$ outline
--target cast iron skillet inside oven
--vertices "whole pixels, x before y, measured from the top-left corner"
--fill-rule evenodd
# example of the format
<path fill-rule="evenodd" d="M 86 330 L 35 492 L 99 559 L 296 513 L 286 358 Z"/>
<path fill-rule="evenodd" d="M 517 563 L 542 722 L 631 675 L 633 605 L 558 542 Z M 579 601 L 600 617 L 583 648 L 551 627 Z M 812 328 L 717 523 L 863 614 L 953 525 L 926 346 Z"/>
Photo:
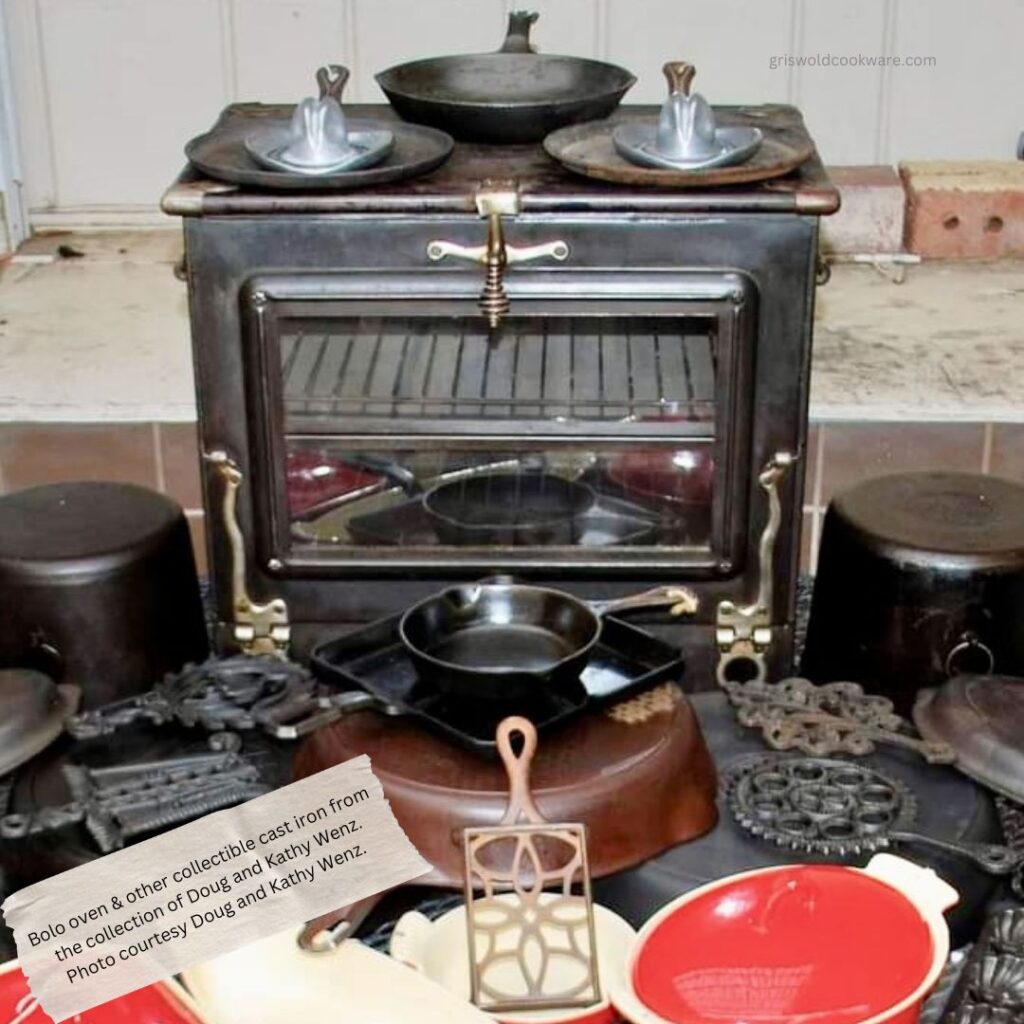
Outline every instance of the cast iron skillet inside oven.
<path fill-rule="evenodd" d="M 589 510 L 595 501 L 594 491 L 586 484 L 543 472 L 482 474 L 444 482 L 429 491 L 423 498 L 424 508 L 432 519 L 439 539 L 443 544 L 521 546 L 568 545 L 576 543 L 577 519 Z"/>

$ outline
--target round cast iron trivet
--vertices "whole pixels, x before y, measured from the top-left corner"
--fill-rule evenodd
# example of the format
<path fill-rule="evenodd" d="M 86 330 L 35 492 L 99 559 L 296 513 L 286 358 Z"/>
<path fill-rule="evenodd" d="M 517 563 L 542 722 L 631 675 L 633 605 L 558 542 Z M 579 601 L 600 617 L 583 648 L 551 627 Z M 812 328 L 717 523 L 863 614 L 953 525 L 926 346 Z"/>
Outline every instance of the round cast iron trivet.
<path fill-rule="evenodd" d="M 723 777 L 730 808 L 737 822 L 746 830 L 780 846 L 821 854 L 843 856 L 885 847 L 889 831 L 910 826 L 916 814 L 916 800 L 905 785 L 875 769 L 840 760 L 757 756 L 739 762 Z"/>
<path fill-rule="evenodd" d="M 742 763 L 725 776 L 730 806 L 737 823 L 749 832 L 783 847 L 825 856 L 849 857 L 899 844 L 923 845 L 968 859 L 984 871 L 994 875 L 1008 875 L 1024 863 L 1024 853 L 996 844 L 973 844 L 940 839 L 907 829 L 917 809 L 908 790 L 901 792 L 900 784 L 876 771 L 855 763 L 821 758 L 789 758 L 769 756 Z"/>
<path fill-rule="evenodd" d="M 278 124 L 287 126 L 287 118 L 274 117 L 275 108 L 254 108 L 252 112 L 222 120 L 210 131 L 191 140 L 185 147 L 186 156 L 199 171 L 215 179 L 239 185 L 276 190 L 345 190 L 380 185 L 421 175 L 433 170 L 447 159 L 455 145 L 452 138 L 442 131 L 424 126 L 398 122 L 384 125 L 395 134 L 394 148 L 382 162 L 370 167 L 352 171 L 312 175 L 261 168 L 246 150 L 245 140 L 255 131 Z M 381 122 L 352 118 L 348 123 L 352 132 L 368 132 L 381 129 Z"/>
<path fill-rule="evenodd" d="M 638 115 L 620 114 L 613 118 L 563 128 L 548 135 L 544 141 L 544 148 L 551 157 L 572 171 L 591 178 L 623 184 L 658 186 L 669 188 L 699 188 L 755 182 L 779 177 L 793 171 L 812 155 L 813 147 L 805 142 L 792 141 L 774 131 L 766 131 L 760 147 L 747 161 L 739 165 L 695 170 L 643 167 L 633 164 L 616 150 L 613 133 L 617 127 L 627 124 Z M 767 117 L 766 107 L 719 111 L 723 125 L 756 125 L 758 120 Z"/>

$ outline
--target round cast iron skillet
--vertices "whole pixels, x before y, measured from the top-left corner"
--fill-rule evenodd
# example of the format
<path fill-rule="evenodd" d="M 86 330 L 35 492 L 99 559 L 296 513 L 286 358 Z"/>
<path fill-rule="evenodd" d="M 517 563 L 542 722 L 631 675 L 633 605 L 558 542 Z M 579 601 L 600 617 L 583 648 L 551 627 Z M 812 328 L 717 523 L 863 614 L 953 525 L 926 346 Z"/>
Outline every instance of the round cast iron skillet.
<path fill-rule="evenodd" d="M 575 541 L 577 519 L 593 505 L 596 495 L 588 485 L 549 473 L 548 472 L 481 474 L 441 483 L 424 495 L 423 504 L 442 543 L 460 546 L 477 544 L 511 546 L 568 545 Z"/>
<path fill-rule="evenodd" d="M 508 34 L 499 52 L 429 58 L 399 65 L 376 74 L 376 80 L 397 112 L 406 120 L 443 129 L 461 140 L 504 144 L 538 142 L 550 132 L 566 125 L 603 118 L 610 114 L 637 79 L 628 71 L 612 64 L 577 57 L 535 54 L 530 46 L 529 31 L 538 14 L 518 10 L 509 14 Z"/>
<path fill-rule="evenodd" d="M 607 613 L 672 605 L 672 615 L 695 612 L 698 598 L 687 587 L 665 586 L 620 599 L 588 602 L 556 589 L 513 583 L 501 578 L 497 581 L 454 586 L 428 598 L 408 610 L 399 621 L 399 635 L 420 675 L 442 692 L 475 700 L 513 700 L 534 695 L 539 688 L 557 687 L 578 679 L 601 632 L 601 617 Z"/>

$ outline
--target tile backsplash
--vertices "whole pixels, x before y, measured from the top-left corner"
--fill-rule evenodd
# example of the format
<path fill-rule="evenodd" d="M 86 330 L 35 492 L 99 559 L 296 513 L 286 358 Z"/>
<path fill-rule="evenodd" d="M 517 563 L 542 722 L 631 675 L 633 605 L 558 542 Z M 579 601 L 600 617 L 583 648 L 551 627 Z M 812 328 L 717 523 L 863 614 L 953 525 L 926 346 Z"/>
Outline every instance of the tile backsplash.
<path fill-rule="evenodd" d="M 177 500 L 186 511 L 201 572 L 206 564 L 196 425 L 179 423 L 89 424 L 11 424 L 0 424 L 0 487 L 5 493 L 34 485 L 74 479 L 105 479 L 129 482 L 160 490 Z M 938 469 L 993 473 L 1024 483 L 1024 424 L 869 422 L 821 422 L 811 424 L 808 441 L 806 481 L 803 508 L 802 569 L 813 570 L 823 514 L 833 493 L 868 477 L 891 472 Z"/>

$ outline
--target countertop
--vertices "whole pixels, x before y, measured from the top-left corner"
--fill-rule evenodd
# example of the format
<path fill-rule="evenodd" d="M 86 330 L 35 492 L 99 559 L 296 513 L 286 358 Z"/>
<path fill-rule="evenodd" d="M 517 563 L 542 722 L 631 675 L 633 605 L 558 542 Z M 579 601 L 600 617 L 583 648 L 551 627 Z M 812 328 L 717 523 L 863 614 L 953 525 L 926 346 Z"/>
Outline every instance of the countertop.
<path fill-rule="evenodd" d="M 182 251 L 177 226 L 164 230 L 40 236 L 0 269 L 0 422 L 188 422 L 196 419 L 185 285 L 171 272 Z M 829 283 L 819 290 L 810 409 L 814 421 L 899 421 L 1024 422 L 1024 275 L 1020 262 L 984 264 L 924 264 L 908 268 L 903 284 L 894 284 L 872 266 L 836 265 Z M 55 255 L 58 246 L 80 255 Z"/>

